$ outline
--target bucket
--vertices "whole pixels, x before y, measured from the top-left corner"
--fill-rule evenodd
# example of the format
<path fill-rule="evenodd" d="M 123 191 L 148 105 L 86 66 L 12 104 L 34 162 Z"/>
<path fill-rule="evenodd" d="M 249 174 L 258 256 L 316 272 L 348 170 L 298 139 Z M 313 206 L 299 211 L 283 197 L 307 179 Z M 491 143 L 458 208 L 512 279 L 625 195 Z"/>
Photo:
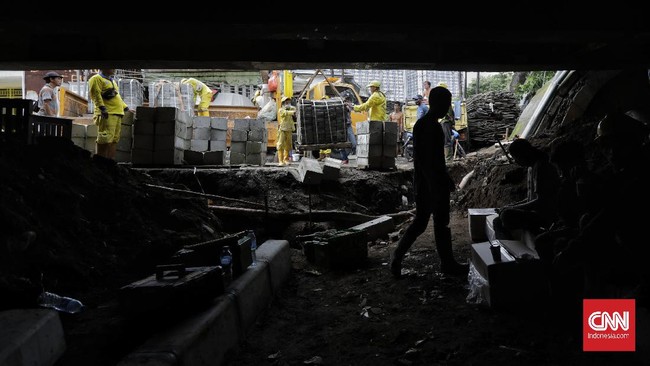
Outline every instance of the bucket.
<path fill-rule="evenodd" d="M 294 153 L 293 155 L 292 153 L 292 160 L 293 162 L 297 162 L 300 161 L 300 160 L 302 156 L 303 155 L 299 154 Z"/>

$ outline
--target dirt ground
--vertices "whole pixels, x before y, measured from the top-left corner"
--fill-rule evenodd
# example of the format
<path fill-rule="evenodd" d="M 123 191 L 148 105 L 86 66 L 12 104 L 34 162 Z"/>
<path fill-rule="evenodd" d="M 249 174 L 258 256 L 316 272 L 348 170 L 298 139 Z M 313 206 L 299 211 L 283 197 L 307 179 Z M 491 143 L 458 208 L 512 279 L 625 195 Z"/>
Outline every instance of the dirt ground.
<path fill-rule="evenodd" d="M 372 215 L 390 214 L 414 208 L 402 205 L 402 196 L 412 203 L 411 171 L 407 162 L 401 160 L 397 171 L 380 172 L 343 168 L 340 179 L 310 190 L 301 185 L 288 168 L 199 169 L 140 169 L 123 166 L 95 157 L 67 142 L 52 139 L 24 149 L 4 146 L 0 152 L 0 188 L 2 229 L 0 238 L 0 290 L 0 309 L 36 307 L 35 298 L 43 289 L 82 300 L 87 310 L 77 315 L 61 314 L 68 349 L 57 365 L 113 365 L 157 331 L 175 321 L 171 319 L 149 321 L 125 318 L 119 306 L 118 288 L 152 274 L 154 265 L 165 261 L 181 247 L 253 227 L 260 243 L 269 238 L 285 238 L 293 244 L 291 277 L 285 287 L 262 316 L 241 347 L 227 356 L 227 365 L 288 365 L 311 364 L 338 365 L 490 365 L 494 364 L 567 365 L 638 364 L 634 354 L 590 354 L 581 352 L 581 316 L 573 309 L 546 308 L 501 312 L 467 301 L 468 279 L 441 275 L 430 227 L 416 242 L 404 262 L 405 277 L 396 281 L 386 268 L 390 251 L 398 234 L 369 243 L 368 261 L 355 270 L 328 270 L 310 265 L 294 242 L 295 236 L 317 230 L 348 227 L 350 223 L 331 221 L 318 223 L 310 230 L 307 222 L 251 215 L 219 214 L 207 205 L 250 208 L 246 203 L 220 200 L 217 195 L 266 205 L 274 212 L 305 212 L 311 209 L 352 211 Z M 474 169 L 474 178 L 453 196 L 452 229 L 455 257 L 467 261 L 470 250 L 466 212 L 468 207 L 493 207 L 522 197 L 523 169 L 504 164 L 497 151 L 489 150 L 449 166 L 456 183 Z M 161 190 L 156 185 L 216 195 L 211 199 Z M 408 221 L 397 221 L 396 233 L 405 229 Z"/>

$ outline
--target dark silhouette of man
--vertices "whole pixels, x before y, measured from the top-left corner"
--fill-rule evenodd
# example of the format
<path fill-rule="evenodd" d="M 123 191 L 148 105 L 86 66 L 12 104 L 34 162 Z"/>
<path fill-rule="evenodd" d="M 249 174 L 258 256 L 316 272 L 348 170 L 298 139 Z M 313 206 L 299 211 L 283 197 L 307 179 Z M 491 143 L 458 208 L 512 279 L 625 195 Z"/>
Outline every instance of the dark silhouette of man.
<path fill-rule="evenodd" d="M 467 274 L 468 267 L 455 261 L 452 250 L 451 231 L 448 226 L 450 221 L 450 192 L 456 188 L 450 177 L 445 163 L 444 146 L 444 135 L 438 119 L 446 115 L 451 101 L 451 93 L 443 87 L 432 88 L 429 95 L 429 111 L 417 121 L 413 129 L 414 169 L 414 181 L 416 212 L 414 220 L 407 229 L 391 256 L 390 269 L 395 278 L 401 276 L 402 259 L 417 237 L 423 233 L 428 225 L 429 217 L 433 215 L 435 241 L 441 264 L 441 271 L 446 274 L 457 275 Z"/>

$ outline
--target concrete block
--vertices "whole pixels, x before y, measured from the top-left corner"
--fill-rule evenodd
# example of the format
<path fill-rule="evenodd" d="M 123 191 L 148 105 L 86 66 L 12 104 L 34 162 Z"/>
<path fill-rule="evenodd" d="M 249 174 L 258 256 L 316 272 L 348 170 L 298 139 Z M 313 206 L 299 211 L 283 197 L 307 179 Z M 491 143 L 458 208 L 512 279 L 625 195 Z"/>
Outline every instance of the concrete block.
<path fill-rule="evenodd" d="M 142 149 L 134 148 L 131 153 L 132 157 L 132 163 L 136 165 L 140 164 L 143 165 L 148 165 L 153 163 L 153 151 L 151 150 Z"/>
<path fill-rule="evenodd" d="M 208 151 L 209 147 L 209 140 L 197 140 L 194 139 L 190 140 L 190 149 L 194 151 Z"/>
<path fill-rule="evenodd" d="M 152 159 L 152 163 L 154 164 L 169 165 L 173 165 L 175 161 L 175 156 L 173 147 L 170 149 L 157 149 L 153 152 Z"/>
<path fill-rule="evenodd" d="M 383 141 L 383 135 L 384 134 L 375 132 L 375 133 L 358 134 L 357 137 L 357 144 L 360 145 L 381 145 Z"/>
<path fill-rule="evenodd" d="M 235 348 L 241 338 L 239 333 L 241 328 L 239 322 L 238 309 L 234 295 L 223 295 L 218 297 L 210 308 L 183 321 L 167 331 L 159 333 L 123 359 L 117 366 L 140 366 L 195 365 L 200 366 L 219 365 L 223 363 L 226 352 Z"/>
<path fill-rule="evenodd" d="M 129 137 L 121 137 L 117 144 L 116 149 L 122 151 L 126 152 L 130 152 L 132 148 L 132 143 L 133 139 Z"/>
<path fill-rule="evenodd" d="M 152 151 L 154 150 L 154 135 L 142 135 L 136 134 L 133 139 L 133 149 L 142 149 Z"/>
<path fill-rule="evenodd" d="M 246 154 L 246 164 L 262 166 L 265 164 L 266 160 L 266 153 L 256 153 L 254 154 Z"/>
<path fill-rule="evenodd" d="M 182 123 L 191 126 L 192 122 L 192 117 L 193 117 L 188 111 L 184 111 L 179 108 L 176 108 L 176 112 L 175 119 L 177 123 Z"/>
<path fill-rule="evenodd" d="M 193 117 L 193 123 L 192 127 L 197 128 L 210 128 L 211 126 L 211 119 L 210 117 L 202 116 L 197 116 Z"/>
<path fill-rule="evenodd" d="M 173 107 L 155 107 L 154 118 L 156 122 L 156 123 L 165 122 L 174 122 L 176 119 L 177 112 L 177 108 Z"/>
<path fill-rule="evenodd" d="M 244 154 L 246 153 L 246 146 L 247 142 L 237 141 L 233 141 L 235 140 L 231 141 L 231 146 L 230 151 L 233 152 Z"/>
<path fill-rule="evenodd" d="M 320 184 L 323 174 L 322 168 L 316 159 L 305 157 L 303 157 L 300 162 L 298 167 L 298 171 L 300 180 L 303 184 L 311 185 L 315 185 Z"/>
<path fill-rule="evenodd" d="M 54 365 L 64 352 L 66 347 L 63 330 L 58 313 L 52 310 L 38 309 L 15 309 L 0 312 L 0 365 L 9 366 L 48 365 Z"/>
<path fill-rule="evenodd" d="M 87 138 L 90 137 L 96 138 L 98 134 L 98 129 L 97 125 L 92 124 L 86 126 L 86 135 L 85 135 Z"/>
<path fill-rule="evenodd" d="M 250 128 L 250 123 L 251 119 L 235 119 L 234 121 L 234 125 L 233 130 L 248 131 Z"/>
<path fill-rule="evenodd" d="M 258 154 L 262 152 L 262 144 L 261 142 L 247 141 L 246 144 L 246 154 Z"/>
<path fill-rule="evenodd" d="M 367 232 L 368 238 L 370 240 L 374 240 L 379 238 L 383 238 L 387 237 L 389 233 L 394 232 L 395 226 L 393 219 L 389 216 L 382 216 L 380 217 L 361 224 L 351 227 L 350 230 L 362 230 Z"/>
<path fill-rule="evenodd" d="M 395 133 L 389 132 L 384 132 L 383 137 L 382 143 L 385 148 L 388 147 L 394 147 L 397 145 L 397 141 L 398 135 L 395 131 Z M 389 124 L 389 122 L 386 123 Z"/>
<path fill-rule="evenodd" d="M 185 164 L 192 165 L 203 165 L 204 163 L 203 157 L 203 153 L 189 150 L 185 150 L 183 156 L 183 160 Z"/>
<path fill-rule="evenodd" d="M 382 155 L 381 162 L 381 168 L 384 169 L 390 169 L 395 168 L 395 157 L 383 156 Z"/>
<path fill-rule="evenodd" d="M 227 118 L 212 117 L 210 127 L 213 129 L 226 131 L 228 129 L 227 122 Z"/>
<path fill-rule="evenodd" d="M 268 139 L 268 131 L 265 129 L 253 129 L 248 132 L 248 141 L 263 142 L 267 141 Z"/>
<path fill-rule="evenodd" d="M 187 139 L 184 139 L 179 137 L 175 137 L 174 142 L 174 147 L 183 150 L 190 150 L 191 148 L 191 140 Z"/>
<path fill-rule="evenodd" d="M 490 215 L 496 214 L 495 208 L 468 208 L 468 226 L 469 232 L 472 242 L 476 243 L 479 242 L 484 242 L 488 240 L 485 229 L 486 221 L 486 217 Z"/>
<path fill-rule="evenodd" d="M 210 140 L 211 132 L 210 128 L 194 128 L 193 130 L 192 139 L 201 140 Z"/>
<path fill-rule="evenodd" d="M 248 129 L 251 130 L 266 130 L 266 120 L 264 119 L 246 119 L 249 123 L 249 125 Z"/>
<path fill-rule="evenodd" d="M 243 153 L 241 153 L 230 151 L 230 164 L 235 165 L 245 164 L 246 160 L 246 155 Z"/>
<path fill-rule="evenodd" d="M 131 125 L 127 125 L 123 124 L 122 123 L 120 136 L 123 137 L 133 138 L 133 126 Z"/>
<path fill-rule="evenodd" d="M 203 154 L 203 158 L 204 164 L 209 165 L 223 165 L 225 160 L 225 151 L 210 151 L 208 152 L 204 152 Z"/>
<path fill-rule="evenodd" d="M 136 117 L 134 123 L 135 124 L 139 123 L 137 122 L 144 123 L 149 123 L 153 124 L 155 113 L 155 108 L 151 107 L 147 107 L 139 106 L 136 109 Z"/>
<path fill-rule="evenodd" d="M 190 125 L 182 123 L 176 123 L 175 126 L 175 135 L 178 137 L 188 140 L 192 138 L 193 134 L 193 127 Z"/>
<path fill-rule="evenodd" d="M 326 158 L 322 167 L 323 175 L 322 180 L 337 180 L 340 176 L 340 172 L 342 161 L 338 159 L 330 158 Z"/>
<path fill-rule="evenodd" d="M 153 135 L 155 130 L 154 123 L 152 120 L 142 120 L 138 118 L 137 118 L 133 126 L 133 131 L 134 135 Z"/>
<path fill-rule="evenodd" d="M 240 334 L 245 335 L 251 328 L 254 324 L 257 317 L 266 307 L 272 298 L 272 289 L 268 267 L 268 263 L 264 262 L 258 262 L 257 266 L 248 268 L 237 280 L 232 282 L 225 292 L 235 296 L 235 302 L 239 311 L 240 326 L 242 330 Z"/>
<path fill-rule="evenodd" d="M 525 260 L 516 257 L 512 252 L 521 254 L 530 250 L 521 242 L 505 240 L 499 240 L 494 243 L 499 244 L 498 257 L 492 255 L 490 242 L 471 244 L 471 262 L 478 272 L 488 283 L 484 293 L 491 308 L 521 308 L 527 305 L 537 305 L 546 301 L 548 294 L 548 284 L 543 265 L 539 259 L 533 257 Z"/>
<path fill-rule="evenodd" d="M 175 121 L 171 120 L 173 121 L 161 121 L 163 122 L 158 121 L 156 122 L 154 127 L 155 135 L 173 136 L 175 133 Z"/>
<path fill-rule="evenodd" d="M 246 130 L 239 130 L 233 129 L 231 133 L 231 142 L 240 142 L 247 141 L 248 139 L 248 131 Z"/>
<path fill-rule="evenodd" d="M 72 137 L 71 139 L 74 144 L 79 147 L 85 149 L 85 144 L 86 138 L 84 137 Z M 94 143 L 94 138 L 93 141 Z"/>
<path fill-rule="evenodd" d="M 210 132 L 209 140 L 216 141 L 224 141 L 224 143 L 227 139 L 227 131 L 225 130 L 211 129 Z"/>
<path fill-rule="evenodd" d="M 225 140 L 218 140 L 220 141 L 211 140 L 209 144 L 209 150 L 212 151 L 226 151 L 227 149 L 227 145 Z"/>
<path fill-rule="evenodd" d="M 86 136 L 86 125 L 82 124 L 77 124 L 73 123 L 71 127 L 71 137 L 74 138 L 78 137 L 83 138 L 87 137 Z"/>
<path fill-rule="evenodd" d="M 390 134 L 397 135 L 398 133 L 398 127 L 397 123 L 393 122 L 384 122 L 383 130 L 384 134 Z"/>
<path fill-rule="evenodd" d="M 94 153 L 96 148 L 96 137 L 86 137 L 85 140 L 85 149 L 90 151 Z"/>
<path fill-rule="evenodd" d="M 122 125 L 126 125 L 131 126 L 134 124 L 135 115 L 133 112 L 127 111 L 126 111 L 121 121 Z"/>
<path fill-rule="evenodd" d="M 356 125 L 356 131 L 357 135 L 361 134 L 365 134 L 369 133 L 369 126 L 368 121 L 361 121 L 363 122 L 358 122 Z"/>
<path fill-rule="evenodd" d="M 266 262 L 268 265 L 272 289 L 274 294 L 278 292 L 279 290 L 289 277 L 291 268 L 291 255 L 289 242 L 285 240 L 267 240 L 257 248 L 256 253 L 258 262 Z"/>
<path fill-rule="evenodd" d="M 368 253 L 367 242 L 367 232 L 363 230 L 347 230 L 337 232 L 334 236 L 327 238 L 327 241 L 322 241 L 313 245 L 313 259 L 316 265 L 326 268 L 352 268 L 362 266 L 366 262 Z"/>
<path fill-rule="evenodd" d="M 379 157 L 383 155 L 383 149 L 381 144 L 373 145 L 362 144 L 358 144 L 357 147 L 357 156 L 360 157 Z"/>

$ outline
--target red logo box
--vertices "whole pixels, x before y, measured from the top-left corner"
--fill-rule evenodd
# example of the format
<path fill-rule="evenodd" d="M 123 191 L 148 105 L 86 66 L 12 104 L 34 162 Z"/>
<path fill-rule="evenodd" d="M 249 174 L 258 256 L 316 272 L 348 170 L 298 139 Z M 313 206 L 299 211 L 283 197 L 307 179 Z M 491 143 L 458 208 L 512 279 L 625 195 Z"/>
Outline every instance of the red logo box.
<path fill-rule="evenodd" d="M 583 351 L 635 351 L 636 342 L 635 337 L 635 299 L 583 299 Z"/>

